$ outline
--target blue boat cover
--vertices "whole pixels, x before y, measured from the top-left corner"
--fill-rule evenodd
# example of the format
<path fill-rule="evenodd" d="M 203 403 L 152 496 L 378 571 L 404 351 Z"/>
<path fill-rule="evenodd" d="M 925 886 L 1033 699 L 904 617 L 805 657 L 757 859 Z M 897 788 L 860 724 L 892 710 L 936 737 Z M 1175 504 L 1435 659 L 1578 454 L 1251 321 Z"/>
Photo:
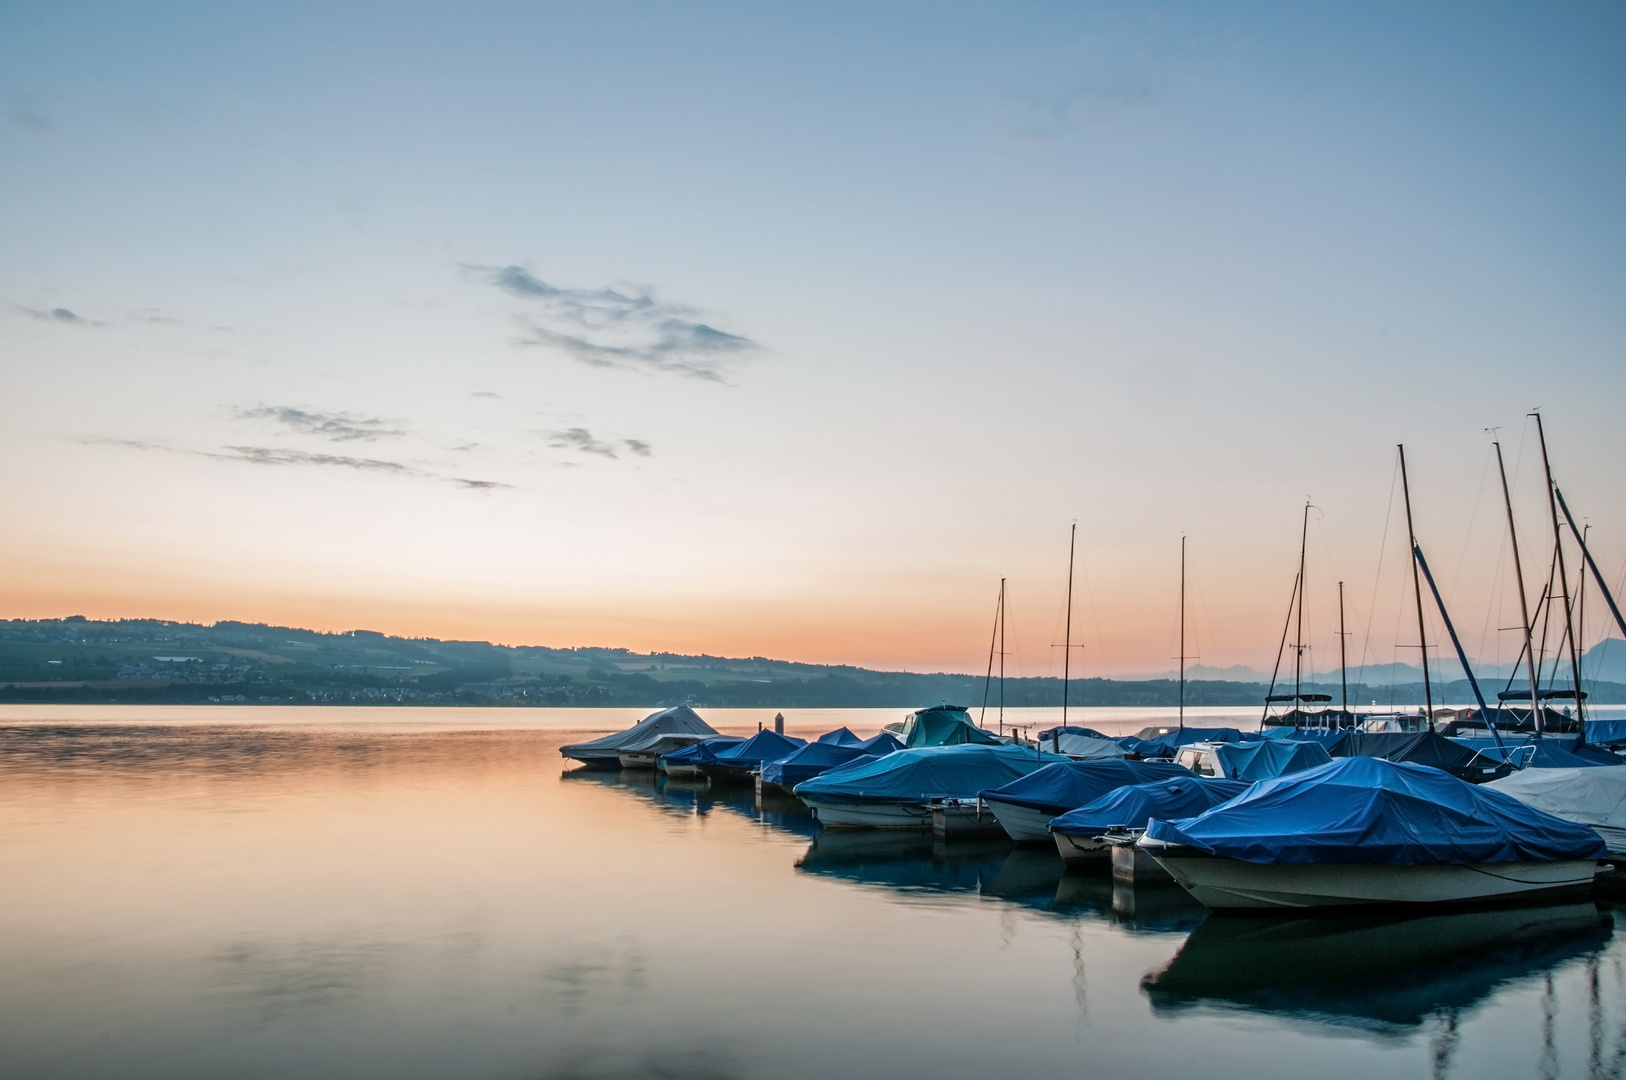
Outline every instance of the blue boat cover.
<path fill-rule="evenodd" d="M 1626 719 L 1618 720 L 1588 720 L 1585 724 L 1585 735 L 1589 743 L 1604 745 L 1615 743 L 1626 743 Z"/>
<path fill-rule="evenodd" d="M 1608 851 L 1596 831 L 1532 808 L 1499 791 L 1465 783 L 1436 768 L 1366 757 L 1349 757 L 1299 773 L 1257 783 L 1235 799 L 1189 819 L 1151 819 L 1146 836 L 1247 862 L 1411 865 L 1603 859 Z"/>
<path fill-rule="evenodd" d="M 1524 766 L 1528 768 L 1555 768 L 1610 767 L 1626 764 L 1626 760 L 1611 751 L 1574 739 L 1558 739 L 1551 737 L 1544 737 L 1536 742 L 1534 753 Z"/>
<path fill-rule="evenodd" d="M 1481 782 L 1506 773 L 1510 768 L 1497 758 L 1481 753 L 1436 732 L 1423 731 L 1388 733 L 1351 733 L 1330 748 L 1329 753 L 1336 758 L 1360 756 L 1435 767 L 1469 782 Z"/>
<path fill-rule="evenodd" d="M 845 745 L 843 746 L 857 745 L 863 741 L 846 727 L 844 726 L 821 735 L 814 741 L 823 744 Z"/>
<path fill-rule="evenodd" d="M 1283 727 L 1267 727 L 1261 733 L 1265 739 L 1272 740 L 1313 742 L 1322 746 L 1330 751 L 1332 747 L 1350 733 L 1350 729 L 1334 729 Z"/>
<path fill-rule="evenodd" d="M 858 744 L 866 753 L 879 756 L 905 748 L 903 743 L 890 733 L 884 731 Z"/>
<path fill-rule="evenodd" d="M 1195 742 L 1229 743 L 1259 738 L 1256 733 L 1245 733 L 1233 728 L 1188 728 L 1172 731 L 1153 739 L 1145 740 L 1132 736 L 1124 737 L 1117 740 L 1126 751 L 1140 754 L 1143 758 L 1174 757 L 1179 747 Z"/>
<path fill-rule="evenodd" d="M 1108 759 L 1100 760 L 1056 762 L 1000 787 L 980 792 L 983 798 L 1059 814 L 1095 801 L 1109 792 L 1121 787 L 1192 775 L 1185 767 L 1171 763 Z"/>
<path fill-rule="evenodd" d="M 720 765 L 749 766 L 781 758 L 806 745 L 806 741 L 796 737 L 782 735 L 767 728 L 740 743 L 716 753 L 715 763 Z"/>
<path fill-rule="evenodd" d="M 734 736 L 719 736 L 661 756 L 664 761 L 679 764 L 700 765 L 714 761 L 717 752 L 743 742 L 743 738 Z"/>
<path fill-rule="evenodd" d="M 1248 789 L 1250 784 L 1240 781 L 1186 776 L 1119 788 L 1086 805 L 1055 818 L 1051 823 L 1051 830 L 1077 836 L 1096 836 L 1113 827 L 1144 829 L 1150 819 L 1171 820 L 1196 816 L 1235 797 Z"/>
<path fill-rule="evenodd" d="M 802 747 L 785 757 L 764 763 L 761 770 L 762 780 L 785 787 L 790 787 L 819 775 L 831 768 L 849 763 L 856 758 L 870 756 L 862 746 L 815 742 Z"/>
<path fill-rule="evenodd" d="M 869 762 L 856 762 L 830 770 L 797 786 L 794 793 L 802 796 L 910 803 L 918 803 L 940 798 L 975 798 L 980 791 L 1001 786 L 1053 762 L 1069 759 L 1016 746 L 965 744 L 939 747 L 907 748 Z"/>
<path fill-rule="evenodd" d="M 968 744 L 996 744 L 1000 741 L 995 735 L 976 727 L 966 710 L 950 707 L 935 707 L 928 710 L 919 710 L 906 723 L 905 745 L 910 748 Z"/>
<path fill-rule="evenodd" d="M 1267 739 L 1238 743 L 1224 743 L 1215 745 L 1214 752 L 1224 770 L 1226 778 L 1251 782 L 1268 779 L 1325 764 L 1331 760 L 1329 753 L 1320 744 L 1308 741 Z"/>

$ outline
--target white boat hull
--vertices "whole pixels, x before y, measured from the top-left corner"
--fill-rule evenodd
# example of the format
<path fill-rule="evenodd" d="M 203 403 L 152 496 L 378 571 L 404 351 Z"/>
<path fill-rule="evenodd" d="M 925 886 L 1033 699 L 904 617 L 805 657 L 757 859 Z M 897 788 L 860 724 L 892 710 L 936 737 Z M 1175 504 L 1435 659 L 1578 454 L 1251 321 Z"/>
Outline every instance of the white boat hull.
<path fill-rule="evenodd" d="M 624 769 L 655 769 L 657 758 L 655 754 L 635 751 L 623 751 L 618 754 L 619 765 Z"/>
<path fill-rule="evenodd" d="M 816 797 L 801 796 L 803 802 L 811 808 L 816 818 L 826 827 L 843 828 L 914 829 L 931 830 L 933 823 L 931 806 L 921 804 L 835 801 Z"/>
<path fill-rule="evenodd" d="M 1054 816 L 1050 812 L 991 799 L 984 799 L 985 804 L 1009 836 L 1017 842 L 1046 843 L 1050 839 L 1049 825 Z"/>
<path fill-rule="evenodd" d="M 1111 862 L 1111 847 L 1092 837 L 1075 836 L 1057 832 L 1050 834 L 1053 838 L 1059 854 L 1067 865 L 1104 865 Z"/>
<path fill-rule="evenodd" d="M 1599 865 L 1593 860 L 1457 865 L 1259 864 L 1215 856 L 1164 854 L 1153 848 L 1149 854 L 1197 900 L 1212 909 L 1299 909 L 1390 904 L 1491 902 L 1589 889 Z"/>

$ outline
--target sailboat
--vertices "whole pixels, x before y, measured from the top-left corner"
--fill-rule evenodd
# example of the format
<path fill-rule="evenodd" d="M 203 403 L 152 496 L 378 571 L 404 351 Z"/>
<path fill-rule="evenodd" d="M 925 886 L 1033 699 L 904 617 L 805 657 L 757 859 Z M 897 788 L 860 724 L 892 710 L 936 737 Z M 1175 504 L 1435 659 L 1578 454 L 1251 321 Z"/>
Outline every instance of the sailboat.
<path fill-rule="evenodd" d="M 1306 648 L 1303 633 L 1308 516 L 1313 505 L 1307 500 L 1303 511 L 1299 565 L 1291 594 L 1288 616 L 1285 622 L 1261 720 L 1261 729 L 1272 727 L 1333 731 L 1353 729 L 1360 721 L 1348 708 L 1346 676 L 1343 705 L 1340 709 L 1330 709 L 1331 695 L 1308 691 L 1304 688 L 1302 659 Z M 1277 693 L 1276 688 L 1281 672 L 1281 664 L 1290 627 L 1294 633 L 1293 693 Z M 1347 663 L 1344 659 L 1343 590 L 1340 582 L 1340 645 L 1341 667 L 1347 669 Z M 1272 711 L 1274 706 L 1288 706 L 1280 713 Z M 1319 709 L 1307 709 L 1308 705 L 1321 705 Z"/>

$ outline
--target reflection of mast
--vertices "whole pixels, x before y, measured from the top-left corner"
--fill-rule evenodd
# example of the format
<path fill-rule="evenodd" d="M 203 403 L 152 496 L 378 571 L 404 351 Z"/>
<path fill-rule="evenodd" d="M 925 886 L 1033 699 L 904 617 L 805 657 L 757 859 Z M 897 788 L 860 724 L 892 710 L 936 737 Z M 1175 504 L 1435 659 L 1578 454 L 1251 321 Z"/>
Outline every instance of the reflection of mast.
<path fill-rule="evenodd" d="M 1533 627 L 1531 622 L 1509 490 L 1502 453 L 1499 441 L 1494 441 L 1504 499 L 1521 613 L 1521 626 L 1524 636 L 1524 645 L 1531 702 L 1531 718 L 1534 731 L 1540 731 L 1543 725 L 1543 713 L 1541 707 L 1532 636 Z"/>
<path fill-rule="evenodd" d="M 1563 549 L 1562 536 L 1554 484 L 1547 451 L 1541 415 L 1537 412 L 1531 414 L 1535 418 L 1541 450 L 1546 481 L 1548 499 L 1555 543 L 1555 557 L 1559 584 L 1562 595 L 1566 637 L 1568 641 L 1577 722 L 1584 733 L 1584 712 L 1579 665 Z"/>
<path fill-rule="evenodd" d="M 1406 466 L 1403 445 L 1399 445 L 1399 456 L 1408 530 L 1409 546 L 1413 556 L 1411 560 L 1419 635 L 1419 646 L 1421 654 L 1426 713 L 1429 729 L 1434 730 L 1431 688 L 1428 667 L 1427 645 L 1418 561 L 1415 557 L 1417 544 L 1413 523 Z"/>

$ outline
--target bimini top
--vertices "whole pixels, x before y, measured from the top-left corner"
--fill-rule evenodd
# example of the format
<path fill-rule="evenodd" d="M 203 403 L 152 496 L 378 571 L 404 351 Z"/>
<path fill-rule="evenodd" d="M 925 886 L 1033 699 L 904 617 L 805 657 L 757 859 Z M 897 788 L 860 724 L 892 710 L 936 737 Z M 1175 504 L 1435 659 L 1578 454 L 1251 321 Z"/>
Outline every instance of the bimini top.
<path fill-rule="evenodd" d="M 797 796 L 886 802 L 921 803 L 940 798 L 975 798 L 978 792 L 1003 785 L 1051 763 L 1068 759 L 1018 746 L 966 744 L 940 747 L 907 748 L 869 762 L 857 762 L 830 770 L 795 787 Z"/>
<path fill-rule="evenodd" d="M 997 744 L 1001 741 L 993 734 L 979 728 L 972 722 L 968 711 L 958 706 L 940 706 L 914 712 L 904 721 L 903 744 L 909 748 L 970 744 Z"/>
<path fill-rule="evenodd" d="M 592 740 L 563 746 L 560 752 L 564 756 L 582 759 L 597 757 L 614 757 L 621 749 L 660 734 L 695 734 L 703 736 L 716 736 L 717 732 L 689 707 L 680 705 L 651 714 L 630 728 L 623 731 Z"/>
<path fill-rule="evenodd" d="M 829 744 L 847 746 L 859 745 L 863 741 L 846 727 L 844 726 L 819 736 L 815 741 L 821 744 Z"/>
<path fill-rule="evenodd" d="M 1253 740 L 1241 743 L 1223 743 L 1214 745 L 1213 752 L 1223 768 L 1226 778 L 1251 782 L 1275 777 L 1326 764 L 1332 760 L 1326 749 L 1316 742 L 1290 740 Z"/>
<path fill-rule="evenodd" d="M 1195 742 L 1230 743 L 1259 737 L 1253 734 L 1245 735 L 1235 728 L 1198 728 L 1189 727 L 1166 733 L 1151 739 L 1144 739 L 1134 736 L 1125 737 L 1117 740 L 1126 751 L 1140 754 L 1144 758 L 1173 757 L 1179 747 Z"/>
<path fill-rule="evenodd" d="M 1485 787 L 1505 793 L 1528 805 L 1558 817 L 1592 826 L 1626 829 L 1626 765 L 1597 768 L 1542 768 L 1528 769 L 1489 783 Z"/>
<path fill-rule="evenodd" d="M 717 752 L 744 742 L 743 738 L 735 736 L 718 736 L 662 756 L 666 762 L 677 764 L 700 765 L 715 762 Z"/>
<path fill-rule="evenodd" d="M 1121 787 L 1192 775 L 1185 767 L 1171 763 L 1113 760 L 1069 761 L 1051 764 L 998 788 L 982 791 L 981 798 L 1030 808 L 1056 815 L 1088 804 Z"/>
<path fill-rule="evenodd" d="M 1596 831 L 1530 807 L 1503 792 L 1467 784 L 1435 768 L 1354 756 L 1279 778 L 1259 782 L 1232 800 L 1192 818 L 1173 820 L 1151 819 L 1145 837 L 1251 863 L 1426 864 L 1465 864 L 1596 859 L 1607 857 L 1607 849 Z"/>
<path fill-rule="evenodd" d="M 805 740 L 792 736 L 786 736 L 765 728 L 740 743 L 717 752 L 714 763 L 721 765 L 751 766 L 785 757 L 796 750 L 807 745 Z"/>
<path fill-rule="evenodd" d="M 1242 781 L 1200 778 L 1188 775 L 1119 788 L 1087 804 L 1054 819 L 1050 825 L 1052 831 L 1077 836 L 1094 837 L 1111 828 L 1144 829 L 1150 819 L 1171 820 L 1196 816 L 1241 794 L 1250 786 Z"/>
<path fill-rule="evenodd" d="M 847 764 L 860 757 L 876 756 L 868 753 L 864 747 L 857 745 L 841 745 L 819 742 L 808 744 L 780 759 L 764 762 L 761 772 L 763 781 L 788 788 L 819 775 L 834 767 Z"/>
<path fill-rule="evenodd" d="M 1389 761 L 1431 766 L 1470 782 L 1481 782 L 1506 773 L 1510 766 L 1434 732 L 1417 732 L 1371 733 L 1353 732 L 1327 749 L 1334 758 L 1359 757 L 1378 758 Z"/>

